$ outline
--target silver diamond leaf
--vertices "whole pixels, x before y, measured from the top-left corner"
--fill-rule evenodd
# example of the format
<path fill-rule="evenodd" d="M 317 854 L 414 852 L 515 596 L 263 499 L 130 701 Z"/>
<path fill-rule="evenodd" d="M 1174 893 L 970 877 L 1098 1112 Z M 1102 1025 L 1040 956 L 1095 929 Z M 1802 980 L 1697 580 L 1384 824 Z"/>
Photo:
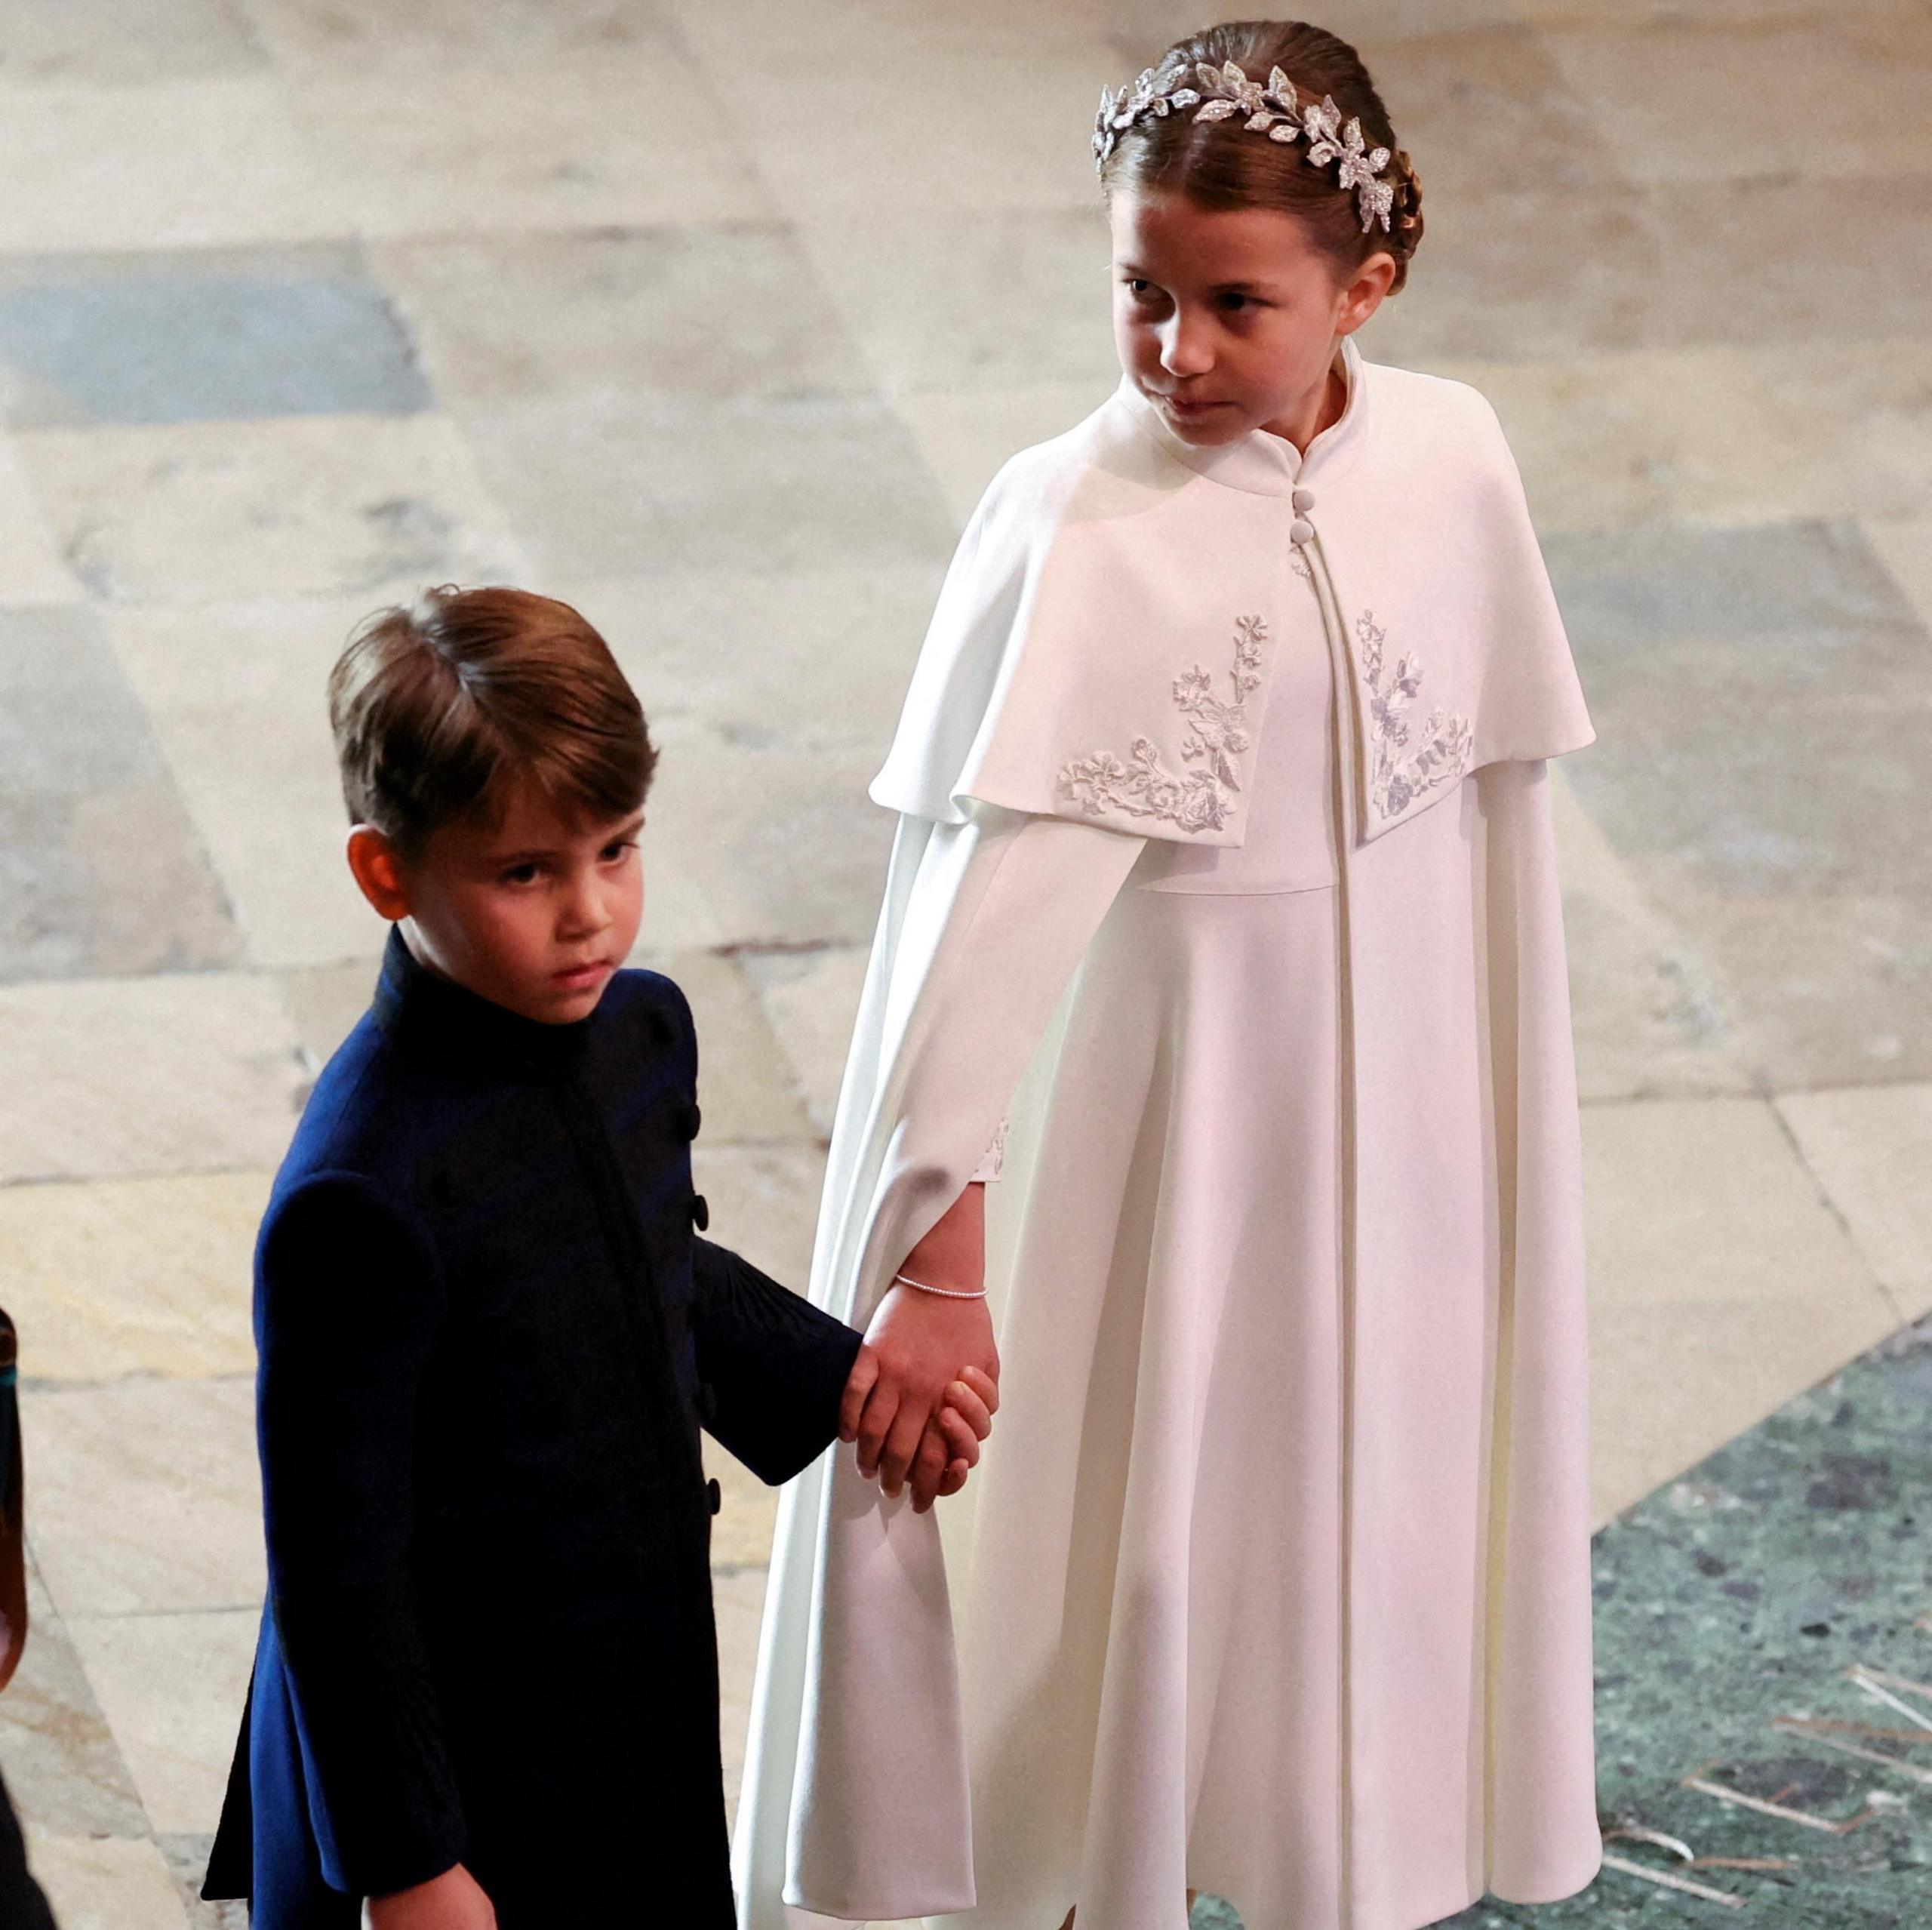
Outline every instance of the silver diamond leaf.
<path fill-rule="evenodd" d="M 1272 140 L 1282 143 L 1291 143 L 1299 137 L 1300 131 L 1291 122 L 1283 121 L 1269 130 L 1269 137 Z"/>
<path fill-rule="evenodd" d="M 1208 100 L 1201 106 L 1194 117 L 1197 122 L 1217 122 L 1230 119 L 1239 111 L 1238 102 L 1229 100 L 1217 98 Z"/>

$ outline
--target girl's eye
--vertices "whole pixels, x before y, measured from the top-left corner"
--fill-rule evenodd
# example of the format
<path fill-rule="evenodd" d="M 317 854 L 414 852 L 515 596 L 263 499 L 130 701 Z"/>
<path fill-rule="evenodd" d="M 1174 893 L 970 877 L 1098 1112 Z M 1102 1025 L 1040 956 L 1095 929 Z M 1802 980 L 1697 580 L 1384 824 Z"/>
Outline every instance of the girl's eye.
<path fill-rule="evenodd" d="M 1151 297 L 1155 291 L 1150 282 L 1143 278 L 1128 278 L 1124 284 L 1131 294 L 1136 300 L 1144 300 Z"/>

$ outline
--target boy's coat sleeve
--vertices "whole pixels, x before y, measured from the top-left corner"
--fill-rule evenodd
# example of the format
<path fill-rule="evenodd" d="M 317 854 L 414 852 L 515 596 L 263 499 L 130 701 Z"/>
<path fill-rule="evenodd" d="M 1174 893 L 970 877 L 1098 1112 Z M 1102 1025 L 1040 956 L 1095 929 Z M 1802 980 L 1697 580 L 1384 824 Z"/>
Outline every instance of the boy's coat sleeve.
<path fill-rule="evenodd" d="M 466 1833 L 418 1619 L 411 1568 L 411 1469 L 420 1373 L 442 1318 L 441 1292 L 433 1253 L 410 1220 L 359 1175 L 328 1172 L 309 1179 L 273 1206 L 262 1234 L 257 1325 L 260 1360 L 258 1411 L 272 1620 L 324 1880 L 351 1895 L 383 1894 L 428 1880 L 463 1860 Z"/>

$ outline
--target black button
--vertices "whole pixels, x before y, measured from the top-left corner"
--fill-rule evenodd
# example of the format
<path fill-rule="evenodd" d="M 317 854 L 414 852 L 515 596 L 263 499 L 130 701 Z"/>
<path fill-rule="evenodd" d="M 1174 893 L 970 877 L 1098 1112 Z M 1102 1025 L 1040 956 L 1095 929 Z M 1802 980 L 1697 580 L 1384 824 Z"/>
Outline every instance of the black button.
<path fill-rule="evenodd" d="M 719 1482 L 715 1477 L 707 1481 L 706 1491 L 709 1514 L 716 1516 L 721 1510 L 721 1491 Z"/>
<path fill-rule="evenodd" d="M 691 1203 L 691 1215 L 693 1225 L 700 1233 L 708 1230 L 710 1218 L 708 1202 L 703 1195 L 694 1193 Z"/>
<path fill-rule="evenodd" d="M 714 1423 L 717 1414 L 718 1402 L 715 1388 L 709 1383 L 700 1383 L 698 1388 L 697 1398 L 698 1411 L 702 1421 L 707 1427 Z"/>
<path fill-rule="evenodd" d="M 673 1130 L 678 1137 L 687 1141 L 694 1140 L 700 1131 L 702 1116 L 700 1109 L 694 1101 L 680 1107 L 673 1119 Z"/>

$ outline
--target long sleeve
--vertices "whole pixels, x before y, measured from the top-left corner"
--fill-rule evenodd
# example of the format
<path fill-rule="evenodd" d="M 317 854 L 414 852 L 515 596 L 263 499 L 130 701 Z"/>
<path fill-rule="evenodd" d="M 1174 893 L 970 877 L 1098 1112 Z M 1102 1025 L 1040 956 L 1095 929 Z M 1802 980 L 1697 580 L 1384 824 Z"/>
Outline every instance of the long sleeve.
<path fill-rule="evenodd" d="M 745 1930 L 795 1930 L 806 1910 L 841 1919 L 900 1919 L 971 1907 L 974 1892 L 964 1736 L 943 1562 L 935 1518 L 883 1498 L 845 1455 L 834 1455 L 782 1500 L 734 1861 Z M 864 1319 L 895 1269 L 972 1176 L 1088 943 L 1144 845 L 1142 839 L 1094 826 L 979 807 L 958 826 L 903 817 L 835 1125 L 812 1284 L 814 1301 L 846 1318 Z"/>
<path fill-rule="evenodd" d="M 763 1480 L 774 1485 L 791 1479 L 836 1437 L 841 1399 L 863 1338 L 859 1333 L 766 1276 L 733 1251 L 700 1238 L 694 1242 L 694 1331 L 707 1431 Z"/>
<path fill-rule="evenodd" d="M 414 1457 L 421 1382 L 441 1321 L 441 1293 L 433 1257 L 413 1224 L 358 1175 L 328 1172 L 306 1181 L 275 1206 L 264 1228 L 259 1261 L 257 1321 L 260 1359 L 258 1414 L 272 1611 L 283 1660 L 325 1880 L 350 1895 L 383 1894 L 431 1879 L 463 1859 L 466 1833 L 411 1584 Z"/>

